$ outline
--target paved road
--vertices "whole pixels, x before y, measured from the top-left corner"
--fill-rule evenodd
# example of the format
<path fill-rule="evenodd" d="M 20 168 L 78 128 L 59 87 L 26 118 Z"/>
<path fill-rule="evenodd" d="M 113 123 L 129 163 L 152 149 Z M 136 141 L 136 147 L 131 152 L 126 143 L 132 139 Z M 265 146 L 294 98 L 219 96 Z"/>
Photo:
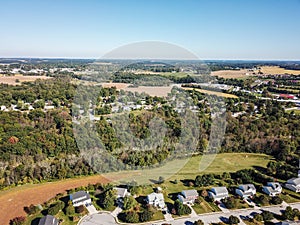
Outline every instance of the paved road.
<path fill-rule="evenodd" d="M 231 215 L 233 215 L 239 217 L 240 219 L 249 217 L 255 213 L 261 213 L 263 210 L 270 211 L 277 214 L 281 214 L 282 210 L 286 209 L 286 204 L 283 205 L 285 206 L 274 206 L 264 207 L 260 209 L 246 209 L 230 211 L 229 213 L 220 212 L 216 213 L 205 214 L 199 215 L 196 217 L 190 218 L 186 218 L 175 220 L 171 222 L 169 222 L 173 225 L 192 225 L 193 222 L 199 219 L 200 219 L 206 224 L 215 223 L 219 222 L 224 221 Z M 296 203 L 294 204 L 290 204 L 291 207 L 300 209 L 300 203 Z M 240 224 L 244 224 L 242 221 Z M 158 224 L 162 224 L 164 223 L 160 223 Z"/>
<path fill-rule="evenodd" d="M 174 225 L 192 225 L 193 222 L 200 219 L 207 225 L 211 223 L 215 223 L 223 221 L 226 221 L 229 216 L 232 215 L 239 217 L 241 219 L 251 217 L 255 213 L 260 213 L 264 210 L 279 214 L 286 208 L 287 204 L 283 202 L 282 206 L 274 206 L 264 207 L 260 209 L 255 209 L 251 208 L 245 209 L 235 210 L 227 212 L 220 212 L 212 213 L 197 215 L 193 214 L 190 218 L 184 218 L 166 222 Z M 97 214 L 89 215 L 82 219 L 78 225 L 115 225 L 117 224 L 112 214 L 110 213 L 99 213 Z M 293 208 L 297 208 L 300 209 L 300 203 L 296 203 L 292 204 L 288 204 Z M 161 224 L 166 223 L 165 221 L 160 223 L 148 223 L 151 224 Z M 245 225 L 241 220 L 240 225 Z"/>
<path fill-rule="evenodd" d="M 115 225 L 117 224 L 113 216 L 109 213 L 96 213 L 98 214 L 89 215 L 83 218 L 78 224 L 79 225 Z"/>

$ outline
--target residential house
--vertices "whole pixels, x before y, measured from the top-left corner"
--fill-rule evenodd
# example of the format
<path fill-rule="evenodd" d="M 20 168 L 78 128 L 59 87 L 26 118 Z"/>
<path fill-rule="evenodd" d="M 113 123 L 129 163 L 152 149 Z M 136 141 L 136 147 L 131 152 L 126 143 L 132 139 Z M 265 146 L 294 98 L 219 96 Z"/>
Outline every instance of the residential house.
<path fill-rule="evenodd" d="M 229 197 L 229 195 L 228 191 L 226 187 L 216 187 L 212 188 L 209 192 L 209 196 L 215 200 L 213 201 L 219 201 L 225 198 Z"/>
<path fill-rule="evenodd" d="M 91 200 L 90 196 L 87 192 L 83 191 L 79 191 L 70 195 L 70 199 L 72 202 L 74 207 L 77 207 L 81 205 L 86 205 L 86 206 L 91 204 Z"/>
<path fill-rule="evenodd" d="M 149 194 L 147 197 L 146 201 L 147 203 L 156 207 L 163 208 L 165 207 L 165 205 L 163 193 L 158 193 L 152 192 L 154 193 Z"/>
<path fill-rule="evenodd" d="M 271 196 L 275 196 L 281 193 L 282 189 L 281 185 L 277 182 L 268 182 L 266 186 L 263 186 L 263 187 L 262 191 L 268 195 Z"/>
<path fill-rule="evenodd" d="M 38 225 L 57 225 L 59 224 L 59 220 L 55 218 L 55 217 L 51 215 L 47 215 L 47 216 L 42 217 L 39 222 Z"/>
<path fill-rule="evenodd" d="M 299 178 L 294 178 L 290 179 L 286 182 L 285 187 L 295 192 L 300 192 L 300 178 L 298 177 Z"/>
<path fill-rule="evenodd" d="M 244 184 L 239 186 L 237 186 L 239 187 L 235 189 L 236 194 L 237 194 L 243 198 L 247 198 L 255 195 L 256 193 L 256 189 L 254 185 L 252 184 Z"/>
<path fill-rule="evenodd" d="M 195 201 L 199 196 L 198 192 L 196 191 L 198 190 L 183 190 L 178 196 L 178 198 L 182 203 L 187 204 L 193 204 Z"/>
<path fill-rule="evenodd" d="M 131 195 L 130 194 L 126 188 L 115 187 L 114 189 L 116 192 L 117 201 L 118 201 L 122 202 L 125 196 Z"/>

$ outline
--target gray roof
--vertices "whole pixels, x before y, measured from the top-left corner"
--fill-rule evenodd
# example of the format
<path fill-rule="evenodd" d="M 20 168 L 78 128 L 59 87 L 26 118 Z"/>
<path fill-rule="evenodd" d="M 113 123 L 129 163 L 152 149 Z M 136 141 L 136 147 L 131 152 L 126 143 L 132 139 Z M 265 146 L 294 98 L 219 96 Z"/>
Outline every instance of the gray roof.
<path fill-rule="evenodd" d="M 300 185 L 300 178 L 291 178 L 293 179 L 289 179 L 287 182 L 287 183 L 292 184 L 296 186 Z"/>
<path fill-rule="evenodd" d="M 40 220 L 38 225 L 58 225 L 58 221 L 59 223 L 58 218 L 57 220 L 54 216 L 50 215 L 48 215 L 44 217 L 40 219 Z"/>
<path fill-rule="evenodd" d="M 127 189 L 125 188 L 121 188 L 117 187 L 113 189 L 116 190 L 116 193 L 118 197 L 125 197 L 125 196 L 127 193 Z"/>
<path fill-rule="evenodd" d="M 228 194 L 228 191 L 226 187 L 215 187 L 210 190 L 217 195 L 223 195 Z"/>
<path fill-rule="evenodd" d="M 188 197 L 199 196 L 198 192 L 196 191 L 198 190 L 184 190 L 181 192 L 183 196 L 187 198 Z"/>
<path fill-rule="evenodd" d="M 83 191 L 79 191 L 70 195 L 70 200 L 75 201 L 73 200 L 79 199 L 81 200 L 90 199 L 90 196 L 87 192 Z"/>
<path fill-rule="evenodd" d="M 245 184 L 241 185 L 237 188 L 240 189 L 245 192 L 256 190 L 255 186 L 252 184 Z"/>

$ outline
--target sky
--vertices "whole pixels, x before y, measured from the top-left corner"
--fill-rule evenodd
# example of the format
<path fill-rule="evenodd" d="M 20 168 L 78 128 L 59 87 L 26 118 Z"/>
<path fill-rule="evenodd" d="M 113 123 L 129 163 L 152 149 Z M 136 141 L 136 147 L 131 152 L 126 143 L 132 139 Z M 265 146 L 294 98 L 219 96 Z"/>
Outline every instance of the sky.
<path fill-rule="evenodd" d="M 117 48 L 132 43 L 146 41 L 157 41 L 170 43 L 186 49 L 194 53 L 201 59 L 281 59 L 300 60 L 300 0 L 42 0 L 0 0 L 0 57 L 54 57 L 77 58 L 99 58 Z"/>

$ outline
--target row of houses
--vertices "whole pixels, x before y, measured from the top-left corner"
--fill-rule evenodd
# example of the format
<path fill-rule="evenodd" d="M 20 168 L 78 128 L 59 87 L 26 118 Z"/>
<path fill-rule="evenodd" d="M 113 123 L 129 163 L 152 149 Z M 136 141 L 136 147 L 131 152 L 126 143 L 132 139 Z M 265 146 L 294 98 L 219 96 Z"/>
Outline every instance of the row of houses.
<path fill-rule="evenodd" d="M 238 186 L 235 190 L 236 194 L 243 198 L 248 198 L 253 196 L 257 193 L 256 187 L 252 184 L 243 184 Z M 193 204 L 199 196 L 197 190 L 183 190 L 177 197 L 182 203 L 187 204 Z M 209 196 L 215 201 L 220 201 L 225 198 L 229 197 L 229 193 L 226 187 L 212 187 L 208 192 Z M 148 204 L 161 208 L 165 208 L 164 197 L 162 193 L 153 192 L 147 196 L 146 200 Z M 262 191 L 269 196 L 273 197 L 280 194 L 282 191 L 282 186 L 277 182 L 268 182 L 264 187 L 263 185 Z M 285 186 L 289 189 L 299 193 L 300 189 L 300 178 L 297 178 L 288 180 Z"/>

